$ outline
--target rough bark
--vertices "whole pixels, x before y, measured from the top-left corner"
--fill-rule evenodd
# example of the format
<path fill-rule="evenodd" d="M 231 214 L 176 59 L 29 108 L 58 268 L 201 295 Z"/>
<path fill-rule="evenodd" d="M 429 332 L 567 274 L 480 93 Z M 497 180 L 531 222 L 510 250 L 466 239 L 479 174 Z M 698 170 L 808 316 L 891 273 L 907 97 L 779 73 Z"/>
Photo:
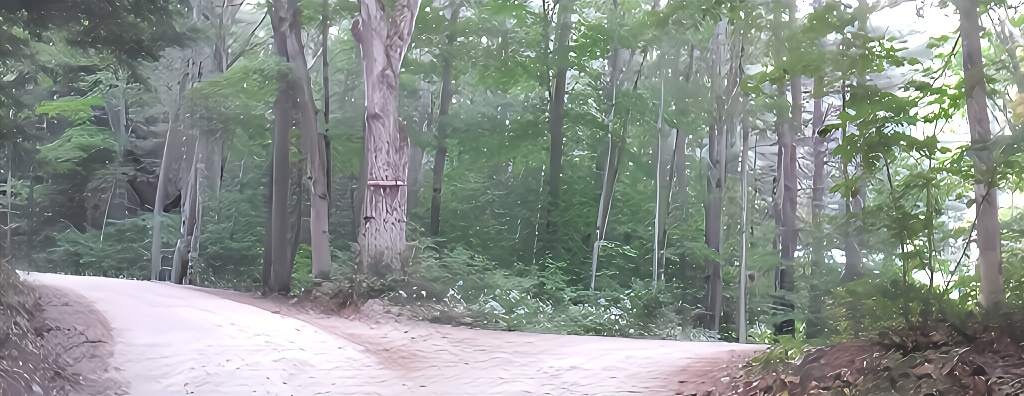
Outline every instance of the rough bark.
<path fill-rule="evenodd" d="M 382 277 L 404 274 L 407 245 L 405 238 L 407 197 L 405 189 L 408 168 L 409 142 L 398 116 L 398 84 L 401 64 L 410 41 L 419 7 L 419 0 L 396 0 L 390 13 L 384 10 L 381 3 L 374 0 L 359 0 L 360 12 L 352 27 L 352 33 L 359 46 L 363 64 L 366 95 L 366 135 L 365 139 L 366 173 L 366 190 L 360 216 L 362 220 L 358 237 L 359 246 L 358 267 L 360 272 Z"/>
<path fill-rule="evenodd" d="M 445 123 L 446 117 L 449 113 L 454 94 L 453 61 L 450 54 L 444 54 L 442 60 L 441 85 L 441 94 L 437 117 L 436 132 L 437 144 L 434 157 L 431 208 L 430 214 L 429 233 L 432 237 L 440 235 L 441 207 L 441 196 L 443 184 L 443 177 L 446 164 L 447 144 L 445 140 L 447 127 Z M 456 2 L 452 7 L 451 13 L 447 23 L 446 45 L 449 50 L 454 46 L 458 38 L 457 33 L 457 25 L 463 4 L 462 0 L 455 0 Z"/>
<path fill-rule="evenodd" d="M 994 148 L 990 146 L 992 139 L 987 105 L 986 86 L 980 37 L 982 33 L 980 21 L 978 0 L 962 0 L 959 6 L 965 93 L 967 100 L 967 113 L 971 136 L 971 149 L 975 172 L 975 201 L 977 240 L 978 255 L 977 272 L 980 277 L 980 302 L 983 307 L 991 308 L 1005 300 L 1005 287 L 1003 282 L 1001 248 L 1001 229 L 998 217 L 998 190 L 997 173 L 994 155 Z"/>

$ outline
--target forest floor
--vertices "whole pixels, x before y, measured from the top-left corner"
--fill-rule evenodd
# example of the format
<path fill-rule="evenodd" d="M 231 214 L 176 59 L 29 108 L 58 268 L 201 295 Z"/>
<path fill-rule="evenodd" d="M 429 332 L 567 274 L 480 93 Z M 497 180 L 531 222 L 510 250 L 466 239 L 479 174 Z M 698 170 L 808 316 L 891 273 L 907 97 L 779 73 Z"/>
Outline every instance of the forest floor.
<path fill-rule="evenodd" d="M 53 289 L 78 298 L 64 300 L 60 308 L 66 319 L 74 311 L 80 316 L 104 315 L 113 345 L 111 382 L 125 384 L 119 394 L 146 395 L 192 394 L 197 395 L 362 395 L 568 394 L 577 395 L 606 394 L 703 394 L 761 350 L 764 346 L 556 335 L 482 330 L 443 326 L 397 317 L 382 303 L 372 301 L 357 312 L 343 317 L 320 314 L 281 298 L 262 298 L 248 294 L 153 282 L 33 273 L 21 276 L 40 289 Z"/>

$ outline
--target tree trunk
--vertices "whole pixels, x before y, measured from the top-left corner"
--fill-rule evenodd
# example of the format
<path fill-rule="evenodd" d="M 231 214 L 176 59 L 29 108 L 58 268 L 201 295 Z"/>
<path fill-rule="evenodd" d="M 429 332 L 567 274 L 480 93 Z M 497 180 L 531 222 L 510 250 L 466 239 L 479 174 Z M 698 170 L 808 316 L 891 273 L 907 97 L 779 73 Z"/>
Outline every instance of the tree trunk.
<path fill-rule="evenodd" d="M 381 8 L 382 4 L 374 0 L 359 0 L 360 15 L 352 24 L 352 32 L 362 55 L 366 96 L 366 124 L 365 155 L 367 159 L 366 191 L 361 211 L 362 221 L 358 238 L 359 246 L 358 267 L 360 272 L 381 277 L 405 274 L 404 257 L 407 249 L 405 237 L 407 196 L 405 191 L 408 166 L 409 140 L 398 118 L 399 80 L 401 64 L 410 41 L 419 7 L 419 0 L 396 0 L 390 13 Z"/>
<path fill-rule="evenodd" d="M 723 246 L 723 198 L 726 181 L 727 145 L 736 123 L 735 116 L 738 103 L 738 85 L 741 79 L 742 45 L 733 42 L 734 33 L 727 20 L 722 20 L 716 27 L 709 46 L 712 65 L 711 82 L 712 93 L 715 106 L 714 119 L 709 127 L 708 154 L 707 196 L 703 205 L 705 214 L 705 242 L 708 248 L 721 253 Z M 712 331 L 718 331 L 721 321 L 723 302 L 723 293 L 722 262 L 711 258 L 706 264 L 704 307 L 707 313 L 702 319 L 702 328 Z"/>
<path fill-rule="evenodd" d="M 274 174 L 276 170 L 274 158 L 274 150 L 276 150 L 276 145 L 272 145 L 272 149 L 270 159 L 268 172 L 269 182 L 267 190 L 267 195 L 266 206 L 269 210 L 265 215 L 263 249 L 261 279 L 261 294 L 266 295 L 274 294 L 272 284 L 271 284 L 273 264 L 274 237 L 272 216 L 272 212 L 275 207 L 274 202 L 274 194 L 276 190 L 276 185 L 274 181 Z"/>
<path fill-rule="evenodd" d="M 596 279 L 596 275 L 600 252 L 600 247 L 604 241 L 608 218 L 620 161 L 623 143 L 625 136 L 625 125 L 623 129 L 623 136 L 617 139 L 614 135 L 614 126 L 616 99 L 619 79 L 626 65 L 624 61 L 627 57 L 628 51 L 619 49 L 617 42 L 617 31 L 618 5 L 617 1 L 613 3 L 615 8 L 613 16 L 609 21 L 610 27 L 613 31 L 613 39 L 608 60 L 609 71 L 610 105 L 608 123 L 608 131 L 609 147 L 603 170 L 602 185 L 597 222 L 595 240 L 592 251 L 592 266 L 590 291 L 594 290 Z"/>
<path fill-rule="evenodd" d="M 811 221 L 815 232 L 814 242 L 811 253 L 810 276 L 815 277 L 824 276 L 825 260 L 825 253 L 828 248 L 826 240 L 822 218 L 824 207 L 824 198 L 826 190 L 824 170 L 825 166 L 826 146 L 825 139 L 819 135 L 824 124 L 825 112 L 823 106 L 824 86 L 824 79 L 820 76 L 816 76 L 812 90 L 813 94 L 813 109 L 811 125 L 811 136 L 813 159 L 812 190 L 812 217 Z M 819 317 L 825 303 L 822 292 L 815 282 L 810 282 L 809 289 L 808 317 L 805 323 L 805 336 L 812 339 L 821 337 L 823 329 Z"/>
<path fill-rule="evenodd" d="M 453 61 L 450 55 L 445 54 L 442 61 L 441 86 L 441 94 L 437 121 L 435 125 L 437 142 L 434 158 L 431 207 L 429 229 L 429 235 L 434 236 L 440 235 L 440 226 L 441 196 L 443 184 L 443 177 L 446 164 L 447 146 L 445 139 L 448 127 L 446 117 L 449 113 L 454 94 L 454 82 L 452 74 Z M 455 45 L 457 38 L 457 25 L 463 4 L 461 0 L 456 0 L 447 23 L 446 45 L 450 49 Z"/>
<path fill-rule="evenodd" d="M 666 125 L 663 119 L 664 97 L 664 81 L 662 81 L 658 126 L 658 135 L 655 164 L 656 168 L 656 175 L 655 186 L 656 190 L 654 238 L 654 247 L 652 277 L 655 287 L 659 280 L 664 281 L 665 250 L 667 243 L 667 227 L 666 220 L 668 211 L 672 177 L 673 160 L 672 156 L 675 145 L 673 130 Z"/>
<path fill-rule="evenodd" d="M 161 223 L 168 196 L 172 196 L 179 190 L 177 181 L 188 152 L 188 140 L 184 132 L 183 124 L 186 117 L 183 107 L 184 94 L 192 82 L 193 74 L 190 59 L 183 68 L 178 87 L 177 102 L 174 109 L 169 116 L 169 123 L 158 173 L 157 190 L 154 199 L 151 250 L 151 280 L 159 280 L 159 276 L 162 266 L 162 244 Z M 168 183 L 173 183 L 174 194 L 168 191 L 173 187 Z"/>
<path fill-rule="evenodd" d="M 299 9 L 287 0 L 275 0 L 272 18 L 275 45 L 278 55 L 286 59 L 290 65 L 293 73 L 286 84 L 290 86 L 287 99 L 298 109 L 298 120 L 293 120 L 290 114 L 288 120 L 297 122 L 300 132 L 303 150 L 306 156 L 306 182 L 310 191 L 310 243 L 312 254 L 312 278 L 322 280 L 329 279 L 332 267 L 330 251 L 328 226 L 329 204 L 327 158 L 325 142 L 318 131 L 315 105 L 312 92 L 311 81 L 301 39 L 301 24 Z M 294 260 L 289 260 L 278 272 L 282 277 L 286 266 L 289 270 Z M 290 278 L 291 273 L 290 269 L 286 275 Z M 279 286 L 285 285 L 282 280 Z M 293 107 L 288 106 L 290 112 Z M 274 266 L 278 264 L 275 259 Z"/>
<path fill-rule="evenodd" d="M 705 214 L 705 242 L 708 248 L 721 253 L 722 241 L 722 223 L 724 179 L 724 168 L 722 162 L 720 146 L 724 146 L 724 131 L 718 131 L 718 125 L 712 125 L 709 129 L 709 144 L 708 149 L 710 166 L 707 179 L 707 197 L 703 205 Z M 722 265 L 718 260 L 711 259 L 706 263 L 707 271 L 705 277 L 705 293 L 704 302 L 708 315 L 703 322 L 704 330 L 717 331 L 720 325 L 723 290 Z"/>
<path fill-rule="evenodd" d="M 13 185 L 14 178 L 13 171 L 14 144 L 13 139 L 5 144 L 7 159 L 7 178 L 5 182 L 6 186 L 6 206 L 4 215 L 3 234 L 3 249 L 0 249 L 0 261 L 13 255 L 12 235 L 11 224 L 11 215 L 13 211 L 12 205 Z"/>
<path fill-rule="evenodd" d="M 564 114 L 567 74 L 569 66 L 569 42 L 572 29 L 572 23 L 571 19 L 574 12 L 574 0 L 559 0 L 558 5 L 556 35 L 553 53 L 552 61 L 555 72 L 555 83 L 548 110 L 549 116 L 549 133 L 550 141 L 548 175 L 548 200 L 546 210 L 545 231 L 549 238 L 556 234 L 557 215 L 560 198 L 560 190 L 563 167 L 562 162 L 564 146 L 564 134 L 563 130 L 565 119 Z"/>
<path fill-rule="evenodd" d="M 980 24 L 979 0 L 963 0 L 959 6 L 965 93 L 967 100 L 967 113 L 971 136 L 971 148 L 975 170 L 975 200 L 978 258 L 977 269 L 980 279 L 980 304 L 986 308 L 991 308 L 1005 301 L 1005 287 L 1003 282 L 1001 248 L 1001 229 L 998 217 L 998 171 L 995 164 L 994 149 L 990 145 L 992 140 L 987 107 L 986 86 L 980 38 L 982 31 Z"/>
<path fill-rule="evenodd" d="M 797 157 L 795 141 L 795 135 L 800 127 L 802 87 L 800 75 L 796 75 L 791 78 L 790 87 L 792 107 L 788 122 L 783 125 L 779 139 L 779 146 L 782 163 L 782 188 L 780 258 L 781 262 L 776 271 L 776 291 L 781 292 L 791 292 L 795 291 L 793 266 L 798 237 L 796 220 L 798 192 L 797 177 Z M 795 319 L 785 319 L 776 324 L 776 334 L 783 335 L 790 335 L 795 334 Z M 796 306 L 786 298 L 776 304 L 785 312 L 792 311 Z"/>
<path fill-rule="evenodd" d="M 175 249 L 171 272 L 171 282 L 177 284 L 184 284 L 189 275 L 189 267 L 193 244 L 193 238 L 198 225 L 199 207 L 200 203 L 197 184 L 198 180 L 196 175 L 200 156 L 199 149 L 201 140 L 196 139 L 192 157 L 192 162 L 186 188 L 182 192 L 181 207 L 182 219 L 180 231 L 182 236 L 178 241 Z"/>
<path fill-rule="evenodd" d="M 747 320 L 746 317 L 746 282 L 747 278 L 746 273 L 747 239 L 748 231 L 747 227 L 748 213 L 748 175 L 749 171 L 748 158 L 750 130 L 750 125 L 744 125 L 743 129 L 741 153 L 741 234 L 739 284 L 739 289 L 737 313 L 737 319 L 738 341 L 742 344 L 746 343 Z M 754 159 L 756 162 L 756 154 Z"/>
<path fill-rule="evenodd" d="M 844 270 L 841 279 L 841 283 L 848 283 L 853 281 L 859 279 L 862 274 L 862 264 L 861 249 L 859 245 L 859 235 L 861 222 L 859 218 L 862 210 L 865 196 L 864 187 L 859 181 L 856 187 L 850 195 L 846 197 L 846 207 L 848 216 L 853 218 L 852 223 L 845 240 L 844 252 L 845 258 Z"/>
<path fill-rule="evenodd" d="M 418 205 L 419 197 L 423 187 L 423 165 L 424 151 L 421 147 L 411 146 L 409 160 L 408 183 L 408 194 L 407 202 L 409 211 L 413 211 Z"/>
<path fill-rule="evenodd" d="M 109 93 L 104 101 L 104 105 L 110 126 L 114 134 L 117 145 L 117 160 L 112 166 L 116 169 L 124 165 L 125 158 L 128 142 L 126 112 L 126 101 L 123 87 Z M 110 194 L 108 198 L 102 225 L 100 239 L 102 241 L 107 220 L 123 220 L 127 218 L 126 183 L 121 181 L 120 171 L 117 171 L 118 176 L 114 178 Z"/>

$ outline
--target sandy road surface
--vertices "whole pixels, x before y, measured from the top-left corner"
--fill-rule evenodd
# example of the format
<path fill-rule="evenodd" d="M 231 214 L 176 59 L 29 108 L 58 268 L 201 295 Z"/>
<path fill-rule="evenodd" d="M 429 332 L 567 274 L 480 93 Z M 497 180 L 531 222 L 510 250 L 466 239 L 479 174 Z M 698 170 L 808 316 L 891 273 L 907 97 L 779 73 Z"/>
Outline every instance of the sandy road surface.
<path fill-rule="evenodd" d="M 108 319 L 114 341 L 113 363 L 131 395 L 427 395 L 634 394 L 668 395 L 696 393 L 761 349 L 757 346 L 717 343 L 696 343 L 502 332 L 449 327 L 402 319 L 386 313 L 379 304 L 349 318 L 320 315 L 295 308 L 283 303 L 233 292 L 215 291 L 163 283 L 34 273 L 22 276 L 40 286 L 58 288 L 84 297 L 83 306 L 91 305 Z"/>

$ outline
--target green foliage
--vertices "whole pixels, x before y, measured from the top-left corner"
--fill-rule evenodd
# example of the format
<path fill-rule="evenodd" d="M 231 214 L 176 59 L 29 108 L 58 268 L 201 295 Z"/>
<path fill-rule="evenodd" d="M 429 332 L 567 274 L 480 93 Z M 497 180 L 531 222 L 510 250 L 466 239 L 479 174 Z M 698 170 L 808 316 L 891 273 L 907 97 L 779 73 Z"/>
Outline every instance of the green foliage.
<path fill-rule="evenodd" d="M 115 277 L 133 279 L 148 279 L 150 272 L 149 253 L 148 248 L 151 243 L 151 215 L 144 215 L 123 221 L 108 221 L 103 230 L 90 230 L 85 233 L 80 233 L 73 229 L 67 230 L 56 237 L 56 247 L 47 252 L 41 268 L 48 271 L 79 275 Z M 180 217 L 162 216 L 163 229 L 173 230 L 175 225 L 180 223 Z M 162 234 L 164 246 L 173 246 L 179 237 L 172 232 L 167 232 Z"/>
<path fill-rule="evenodd" d="M 593 292 L 575 290 L 566 286 L 565 264 L 551 262 L 540 273 L 523 269 L 514 275 L 482 257 L 460 248 L 446 254 L 429 245 L 415 260 L 414 271 L 408 279 L 396 284 L 390 298 L 394 301 L 414 307 L 419 316 L 431 321 L 484 328 L 566 334 L 664 338 L 674 339 L 682 336 L 682 329 L 688 328 L 689 309 L 679 304 L 673 297 L 680 291 L 671 285 L 660 284 L 656 293 L 647 282 L 634 280 L 628 290 Z"/>
<path fill-rule="evenodd" d="M 80 125 L 92 118 L 93 114 L 92 106 L 104 106 L 103 98 L 98 96 L 84 97 L 86 98 L 70 97 L 63 98 L 56 100 L 43 102 L 35 109 L 35 115 L 46 114 L 53 116 L 62 116 L 67 118 L 72 121 L 75 125 Z"/>
<path fill-rule="evenodd" d="M 116 150 L 117 146 L 109 130 L 91 125 L 81 125 L 68 130 L 58 141 L 40 148 L 39 158 L 47 163 L 55 172 L 62 172 L 74 169 L 85 169 L 103 166 L 116 158 Z"/>

